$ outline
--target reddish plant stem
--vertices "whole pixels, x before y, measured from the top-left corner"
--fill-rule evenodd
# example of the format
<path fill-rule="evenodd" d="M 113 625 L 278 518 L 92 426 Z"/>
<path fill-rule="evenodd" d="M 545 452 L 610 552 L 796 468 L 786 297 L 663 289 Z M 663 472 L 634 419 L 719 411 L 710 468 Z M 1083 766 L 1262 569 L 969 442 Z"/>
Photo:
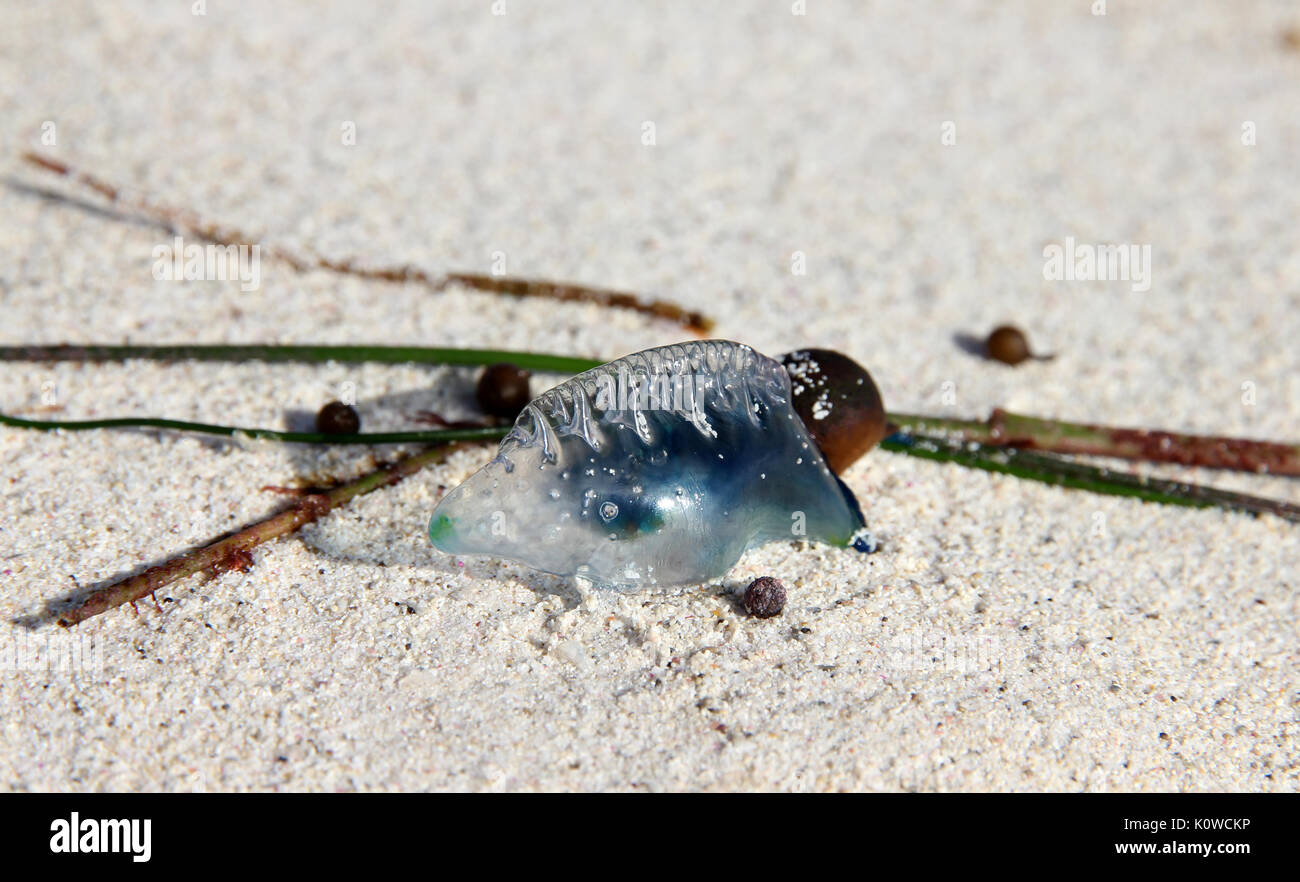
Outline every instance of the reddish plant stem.
<path fill-rule="evenodd" d="M 1070 454 L 1096 455 L 1152 462 L 1161 462 L 1300 477 L 1300 445 L 1218 436 L 1209 436 L 1068 422 L 1022 415 L 996 408 L 987 421 L 967 421 L 907 414 L 890 413 L 889 417 L 897 426 L 908 431 L 940 433 L 983 444 Z"/>
<path fill-rule="evenodd" d="M 58 624 L 67 628 L 121 605 L 134 602 L 176 581 L 201 572 L 216 574 L 233 569 L 247 570 L 252 564 L 251 550 L 270 540 L 291 534 L 357 497 L 394 484 L 430 465 L 443 461 L 460 444 L 455 443 L 427 450 L 381 468 L 327 491 L 305 494 L 285 510 L 222 539 L 185 553 L 136 575 L 93 592 L 59 619 Z"/>
<path fill-rule="evenodd" d="M 438 278 L 413 265 L 363 266 L 349 258 L 341 259 L 304 255 L 279 247 L 262 245 L 264 251 L 299 271 L 319 269 L 365 279 L 399 283 L 417 283 L 439 292 L 451 284 L 460 284 L 478 290 L 516 297 L 536 297 L 630 309 L 651 316 L 676 322 L 703 337 L 713 328 L 713 321 L 699 312 L 689 311 L 669 302 L 643 299 L 631 293 L 589 286 L 535 279 L 454 272 Z M 183 228 L 205 240 L 222 245 L 252 245 L 254 238 L 236 229 L 207 222 L 192 212 L 159 203 L 141 196 L 128 199 L 120 188 L 51 157 L 28 151 L 21 156 L 25 161 L 42 169 L 67 178 L 99 194 L 111 202 L 172 228 Z"/>
<path fill-rule="evenodd" d="M 516 297 L 539 297 L 565 301 L 592 303 L 603 306 L 630 309 L 678 323 L 700 335 L 708 334 L 713 327 L 713 321 L 699 312 L 686 311 L 677 305 L 661 301 L 643 301 L 635 295 L 627 292 L 535 279 L 463 273 L 449 273 L 445 281 L 458 283 L 480 290 Z"/>

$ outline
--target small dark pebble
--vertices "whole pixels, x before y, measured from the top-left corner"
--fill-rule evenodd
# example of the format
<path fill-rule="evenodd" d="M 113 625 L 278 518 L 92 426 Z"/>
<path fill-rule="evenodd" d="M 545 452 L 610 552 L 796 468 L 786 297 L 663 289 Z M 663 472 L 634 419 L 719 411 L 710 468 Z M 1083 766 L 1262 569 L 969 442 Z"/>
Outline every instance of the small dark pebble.
<path fill-rule="evenodd" d="M 486 367 L 479 379 L 477 387 L 477 400 L 484 413 L 494 416 L 512 419 L 516 417 L 531 400 L 530 381 L 531 373 L 509 363 L 498 363 Z"/>
<path fill-rule="evenodd" d="M 986 341 L 986 350 L 989 357 L 995 360 L 1011 365 L 1017 365 L 1033 357 L 1026 338 L 1022 331 L 1013 326 L 1005 325 L 997 328 L 992 331 Z"/>
<path fill-rule="evenodd" d="M 354 408 L 338 401 L 332 401 L 321 408 L 316 416 L 315 425 L 318 432 L 325 434 L 357 434 L 360 429 L 360 421 L 359 416 Z"/>
<path fill-rule="evenodd" d="M 782 613 L 786 600 L 786 590 L 780 581 L 772 577 L 765 576 L 754 580 L 747 588 L 744 595 L 744 606 L 749 614 L 758 618 L 769 618 Z"/>

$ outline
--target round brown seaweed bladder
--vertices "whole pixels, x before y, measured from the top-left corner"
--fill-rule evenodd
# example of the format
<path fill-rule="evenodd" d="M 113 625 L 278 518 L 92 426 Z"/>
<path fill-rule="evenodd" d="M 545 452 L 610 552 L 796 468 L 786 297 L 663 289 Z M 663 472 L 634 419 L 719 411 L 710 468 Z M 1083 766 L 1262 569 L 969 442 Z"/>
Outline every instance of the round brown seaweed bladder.
<path fill-rule="evenodd" d="M 879 390 L 867 370 L 847 356 L 833 350 L 809 348 L 788 353 L 780 359 L 792 379 L 792 405 L 824 454 L 832 471 L 840 475 L 886 436 L 888 421 Z"/>
<path fill-rule="evenodd" d="M 449 493 L 433 512 L 429 534 L 434 546 L 450 554 L 484 554 L 518 561 L 537 569 L 619 588 L 696 583 L 723 577 L 748 548 L 779 539 L 806 540 L 873 551 L 857 499 L 837 477 L 792 402 L 791 379 L 780 363 L 742 344 L 715 339 L 652 348 L 587 371 L 537 397 L 525 408 L 491 462 Z"/>

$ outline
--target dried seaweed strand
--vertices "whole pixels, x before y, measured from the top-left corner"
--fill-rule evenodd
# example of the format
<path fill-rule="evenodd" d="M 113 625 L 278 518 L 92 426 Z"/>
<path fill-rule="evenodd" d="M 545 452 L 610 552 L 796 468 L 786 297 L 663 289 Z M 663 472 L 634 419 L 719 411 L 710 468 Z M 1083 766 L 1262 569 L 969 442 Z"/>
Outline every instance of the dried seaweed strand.
<path fill-rule="evenodd" d="M 246 361 L 320 363 L 326 362 L 403 364 L 410 363 L 470 366 L 508 362 L 528 370 L 566 374 L 578 373 L 605 363 L 596 359 L 528 352 L 500 350 L 377 345 L 253 344 L 177 344 L 139 345 L 61 344 L 0 346 L 0 361 L 52 362 L 56 361 L 103 362 L 137 359 L 169 361 L 188 360 L 241 362 Z"/>
<path fill-rule="evenodd" d="M 1210 436 L 1069 422 L 1023 415 L 996 408 L 987 421 L 966 421 L 907 414 L 890 414 L 890 418 L 900 429 L 922 433 L 940 432 L 963 440 L 998 446 L 1073 454 L 1105 456 L 1151 462 L 1161 462 L 1300 477 L 1300 445 L 1220 436 Z"/>
<path fill-rule="evenodd" d="M 338 445 L 368 445 L 410 443 L 444 443 L 454 441 L 495 440 L 503 436 L 508 428 L 485 426 L 397 432 L 342 434 L 283 431 L 269 429 L 240 427 L 151 417 L 132 417 L 91 420 L 47 421 L 26 419 L 0 413 L 0 425 L 43 431 L 82 431 L 109 428 L 154 428 L 266 441 Z"/>
<path fill-rule="evenodd" d="M 699 335 L 706 335 L 715 324 L 707 316 L 664 301 L 641 298 L 631 293 L 591 286 L 535 279 L 454 272 L 438 278 L 413 265 L 363 266 L 351 258 L 335 259 L 319 256 L 305 256 L 282 247 L 262 245 L 266 253 L 300 271 L 319 269 L 365 279 L 401 283 L 417 283 L 439 292 L 451 284 L 461 284 L 478 290 L 518 297 L 537 297 L 630 309 L 647 315 L 672 321 Z M 207 241 L 222 245 L 247 246 L 253 244 L 254 238 L 234 228 L 206 221 L 193 212 L 166 205 L 138 195 L 128 196 L 124 190 L 52 157 L 29 151 L 21 155 L 25 161 L 44 170 L 64 177 L 97 193 L 109 201 L 171 229 L 182 228 Z"/>
<path fill-rule="evenodd" d="M 460 445 L 450 444 L 423 451 L 368 473 L 352 481 L 326 491 L 304 494 L 285 510 L 217 541 L 185 553 L 136 575 L 93 592 L 59 618 L 58 624 L 66 628 L 126 603 L 133 603 L 176 581 L 201 572 L 219 573 L 230 569 L 243 568 L 251 562 L 250 551 L 268 541 L 291 534 L 357 497 L 397 483 L 428 466 L 441 462 Z"/>
<path fill-rule="evenodd" d="M 1211 507 L 1253 515 L 1272 514 L 1289 521 L 1300 523 L 1300 507 L 1278 500 L 1259 497 L 1188 483 L 1115 472 L 1071 461 L 1052 454 L 988 446 L 974 442 L 938 436 L 900 433 L 882 441 L 881 448 L 914 456 L 1010 475 L 1053 485 L 1086 490 L 1100 494 L 1124 496 L 1162 504 L 1204 508 Z"/>

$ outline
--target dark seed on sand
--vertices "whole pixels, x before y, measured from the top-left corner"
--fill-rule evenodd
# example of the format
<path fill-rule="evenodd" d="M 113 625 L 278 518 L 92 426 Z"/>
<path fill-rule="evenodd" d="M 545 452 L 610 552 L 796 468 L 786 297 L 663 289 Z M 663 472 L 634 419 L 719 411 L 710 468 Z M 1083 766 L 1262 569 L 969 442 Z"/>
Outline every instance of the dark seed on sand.
<path fill-rule="evenodd" d="M 354 408 L 338 401 L 332 401 L 321 408 L 316 417 L 315 423 L 317 432 L 325 434 L 356 434 L 360 428 L 360 421 L 359 416 Z"/>
<path fill-rule="evenodd" d="M 997 328 L 990 333 L 986 343 L 987 353 L 990 358 L 1011 365 L 1019 364 L 1033 357 L 1026 338 L 1022 331 L 1013 326 L 1005 325 Z"/>
<path fill-rule="evenodd" d="M 744 595 L 744 606 L 749 614 L 758 618 L 770 618 L 782 612 L 786 601 L 786 592 L 782 583 L 774 578 L 765 576 L 754 580 L 747 588 Z"/>

